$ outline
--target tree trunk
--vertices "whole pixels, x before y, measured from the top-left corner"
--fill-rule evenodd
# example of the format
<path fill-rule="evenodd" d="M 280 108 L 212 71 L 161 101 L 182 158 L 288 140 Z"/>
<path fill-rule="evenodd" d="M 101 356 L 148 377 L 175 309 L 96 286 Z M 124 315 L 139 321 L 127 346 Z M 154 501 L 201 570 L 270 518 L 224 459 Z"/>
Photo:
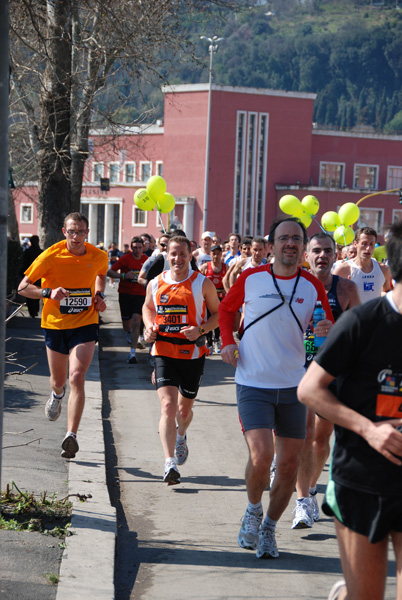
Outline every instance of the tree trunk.
<path fill-rule="evenodd" d="M 71 9 L 70 0 L 47 0 L 47 9 L 48 25 L 46 46 L 48 55 L 40 100 L 41 115 L 39 165 L 40 172 L 38 193 L 39 199 L 39 227 L 41 246 L 45 249 L 62 238 L 62 227 L 65 216 L 71 211 L 71 174 L 70 129 L 71 55 Z"/>
<path fill-rule="evenodd" d="M 7 230 L 7 234 L 10 239 L 15 241 L 19 241 L 19 231 L 18 224 L 16 216 L 14 201 L 13 195 L 10 189 L 8 191 L 8 207 Z"/>

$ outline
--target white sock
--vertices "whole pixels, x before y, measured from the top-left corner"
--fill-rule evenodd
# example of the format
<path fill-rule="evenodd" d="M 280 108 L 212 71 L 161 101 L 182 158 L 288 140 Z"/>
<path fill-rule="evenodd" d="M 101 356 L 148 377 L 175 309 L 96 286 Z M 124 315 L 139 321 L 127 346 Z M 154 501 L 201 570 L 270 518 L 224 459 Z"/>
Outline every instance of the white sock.
<path fill-rule="evenodd" d="M 135 355 L 136 351 L 136 349 L 135 348 L 131 348 L 131 353 L 130 351 L 131 355 Z"/>
<path fill-rule="evenodd" d="M 263 510 L 261 501 L 258 503 L 254 504 L 249 501 L 248 504 L 247 510 L 250 512 L 261 514 L 263 513 Z"/>
<path fill-rule="evenodd" d="M 309 490 L 309 494 L 313 496 L 317 494 L 316 486 L 312 487 L 310 487 Z"/>
<path fill-rule="evenodd" d="M 73 436 L 75 438 L 78 436 L 75 433 L 71 431 L 67 431 L 66 436 L 66 437 L 71 436 Z"/>
<path fill-rule="evenodd" d="M 64 390 L 61 394 L 56 394 L 53 390 L 52 394 L 53 392 L 53 396 L 57 399 L 59 399 L 63 398 L 64 394 Z"/>
<path fill-rule="evenodd" d="M 186 437 L 185 435 L 183 436 L 178 433 L 177 432 L 177 436 L 176 438 L 178 442 L 181 442 L 185 441 Z"/>
<path fill-rule="evenodd" d="M 276 528 L 277 521 L 273 520 L 267 516 L 269 515 L 267 514 L 263 522 L 262 527 L 274 529 Z"/>

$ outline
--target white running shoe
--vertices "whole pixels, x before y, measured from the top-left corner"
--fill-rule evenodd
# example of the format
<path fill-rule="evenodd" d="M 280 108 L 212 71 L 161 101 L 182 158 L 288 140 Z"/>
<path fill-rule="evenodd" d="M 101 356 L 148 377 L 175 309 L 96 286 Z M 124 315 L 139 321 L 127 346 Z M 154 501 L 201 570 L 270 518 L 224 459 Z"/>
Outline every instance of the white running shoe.
<path fill-rule="evenodd" d="M 340 593 L 346 585 L 346 581 L 342 579 L 335 583 L 331 589 L 328 598 L 328 600 L 337 600 L 339 597 Z"/>
<path fill-rule="evenodd" d="M 317 492 L 314 494 L 310 494 L 310 498 L 309 496 L 310 501 L 312 518 L 313 518 L 314 522 L 318 521 L 320 517 L 320 511 L 317 499 Z"/>
<path fill-rule="evenodd" d="M 292 529 L 297 529 L 312 528 L 313 524 L 312 510 L 310 500 L 309 498 L 305 498 L 296 500 L 296 506 L 294 510 L 295 516 L 292 525 Z"/>
<path fill-rule="evenodd" d="M 140 336 L 137 342 L 136 347 L 138 349 L 144 349 L 146 348 L 144 340 Z"/>
<path fill-rule="evenodd" d="M 169 485 L 167 486 L 174 485 L 180 483 L 180 474 L 177 469 L 177 465 L 175 460 L 169 460 L 165 465 L 163 481 Z"/>
<path fill-rule="evenodd" d="M 257 552 L 255 557 L 265 559 L 274 558 L 278 558 L 279 554 L 276 542 L 275 535 L 275 529 L 268 527 L 261 527 L 259 534 L 259 538 Z"/>
<path fill-rule="evenodd" d="M 246 512 L 242 519 L 242 524 L 238 536 L 238 545 L 242 548 L 252 550 L 257 549 L 258 537 L 263 515 L 246 510 Z"/>
<path fill-rule="evenodd" d="M 219 341 L 215 341 L 217 342 L 213 342 L 213 350 L 215 354 L 220 354 L 221 352 L 221 342 Z"/>
<path fill-rule="evenodd" d="M 45 408 L 45 414 L 49 421 L 55 421 L 59 418 L 61 411 L 62 404 L 62 400 L 65 394 L 65 389 L 63 386 L 63 394 L 61 398 L 56 398 L 52 392 L 50 397 L 46 403 Z"/>
<path fill-rule="evenodd" d="M 181 441 L 176 440 L 175 452 L 174 455 L 176 459 L 177 465 L 181 466 L 185 463 L 188 457 L 189 451 L 187 443 L 187 436 L 185 436 L 185 440 Z"/>

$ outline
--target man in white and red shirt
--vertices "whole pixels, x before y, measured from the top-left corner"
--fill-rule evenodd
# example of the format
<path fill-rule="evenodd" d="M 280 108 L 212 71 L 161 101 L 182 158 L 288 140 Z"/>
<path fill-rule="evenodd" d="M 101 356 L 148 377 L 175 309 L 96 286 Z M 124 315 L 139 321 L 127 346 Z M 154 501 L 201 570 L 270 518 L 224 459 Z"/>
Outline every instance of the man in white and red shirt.
<path fill-rule="evenodd" d="M 317 335 L 324 336 L 333 318 L 323 284 L 301 267 L 307 240 L 306 230 L 296 219 L 288 218 L 272 225 L 269 237 L 274 263 L 244 270 L 219 306 L 219 319 L 222 341 L 221 355 L 224 361 L 236 367 L 237 399 L 239 414 L 249 451 L 249 459 L 246 471 L 246 482 L 249 502 L 238 537 L 240 547 L 257 551 L 257 558 L 275 558 L 279 556 L 275 539 L 276 524 L 288 504 L 294 489 L 300 457 L 306 433 L 306 412 L 297 400 L 297 386 L 304 373 L 305 353 L 303 335 L 311 320 L 317 301 L 321 301 L 328 318 L 316 326 Z M 269 482 L 271 464 L 274 452 L 273 429 L 276 433 L 277 458 L 275 479 L 271 490 L 267 514 L 263 523 L 262 495 Z M 244 329 L 239 349 L 233 337 L 233 325 L 237 312 L 244 303 Z"/>
<path fill-rule="evenodd" d="M 138 282 L 138 278 L 143 265 L 148 257 L 143 253 L 144 245 L 143 239 L 140 236 L 132 238 L 130 246 L 131 252 L 123 255 L 114 263 L 107 273 L 108 277 L 119 279 L 119 285 L 118 289 L 119 297 L 119 302 L 123 328 L 127 334 L 127 338 L 131 345 L 131 349 L 127 361 L 130 365 L 138 363 L 135 353 L 140 330 L 142 314 L 142 308 L 145 298 L 145 288 Z"/>

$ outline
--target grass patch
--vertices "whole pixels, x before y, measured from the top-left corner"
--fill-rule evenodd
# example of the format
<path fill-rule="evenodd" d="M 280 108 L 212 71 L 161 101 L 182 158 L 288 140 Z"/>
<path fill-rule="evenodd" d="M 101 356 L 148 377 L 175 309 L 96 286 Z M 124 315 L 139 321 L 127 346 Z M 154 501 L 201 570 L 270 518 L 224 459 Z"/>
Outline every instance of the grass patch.
<path fill-rule="evenodd" d="M 0 491 L 0 529 L 20 531 L 36 531 L 46 535 L 50 535 L 59 538 L 63 538 L 73 533 L 69 530 L 71 522 L 72 503 L 65 499 L 57 500 L 57 494 L 48 495 L 46 491 L 36 497 L 32 492 L 22 492 L 13 481 L 11 484 L 7 484 L 5 491 Z"/>
<path fill-rule="evenodd" d="M 44 573 L 43 575 L 52 585 L 56 585 L 58 584 L 60 579 L 58 575 L 54 573 Z"/>

